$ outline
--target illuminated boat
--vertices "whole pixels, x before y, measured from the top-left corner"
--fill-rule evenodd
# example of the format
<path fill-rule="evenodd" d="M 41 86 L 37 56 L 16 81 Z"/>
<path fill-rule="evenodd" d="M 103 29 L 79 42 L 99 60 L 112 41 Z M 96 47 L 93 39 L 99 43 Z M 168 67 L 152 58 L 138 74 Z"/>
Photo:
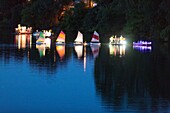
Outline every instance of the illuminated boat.
<path fill-rule="evenodd" d="M 40 32 L 40 35 L 36 42 L 36 44 L 45 44 L 45 37 L 43 32 Z"/>
<path fill-rule="evenodd" d="M 125 38 L 121 35 L 118 39 L 115 35 L 115 38 L 114 36 L 110 37 L 110 43 L 108 44 L 119 45 L 125 45 L 126 43 L 126 42 Z"/>
<path fill-rule="evenodd" d="M 39 33 L 37 29 L 36 32 L 33 33 L 33 36 L 38 37 L 40 33 L 40 31 Z"/>
<path fill-rule="evenodd" d="M 52 30 L 47 31 L 49 30 L 44 30 L 43 32 L 45 36 L 46 37 L 50 37 L 52 34 Z"/>
<path fill-rule="evenodd" d="M 152 45 L 152 42 L 148 41 L 144 41 L 140 40 L 141 41 L 133 42 L 134 47 L 135 46 L 148 46 Z"/>
<path fill-rule="evenodd" d="M 62 30 L 56 40 L 56 45 L 65 45 L 65 34 Z"/>
<path fill-rule="evenodd" d="M 32 32 L 32 27 L 21 26 L 19 23 L 17 28 L 15 28 L 15 33 L 18 34 L 31 34 Z"/>
<path fill-rule="evenodd" d="M 99 34 L 95 31 L 94 31 L 90 44 L 91 45 L 101 45 L 101 43 L 99 41 Z"/>
<path fill-rule="evenodd" d="M 76 38 L 74 41 L 74 45 L 83 45 L 83 35 L 79 30 Z"/>

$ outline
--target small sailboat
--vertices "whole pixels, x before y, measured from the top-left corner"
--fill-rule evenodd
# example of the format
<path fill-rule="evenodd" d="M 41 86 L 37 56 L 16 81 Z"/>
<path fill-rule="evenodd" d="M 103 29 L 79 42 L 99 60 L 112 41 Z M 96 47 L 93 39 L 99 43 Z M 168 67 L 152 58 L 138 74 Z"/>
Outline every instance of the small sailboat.
<path fill-rule="evenodd" d="M 83 45 L 75 45 L 74 47 L 75 51 L 77 54 L 78 59 L 80 59 L 82 57 L 83 53 Z"/>
<path fill-rule="evenodd" d="M 74 44 L 77 45 L 82 45 L 83 43 L 83 35 L 79 30 L 76 38 L 74 41 Z"/>
<path fill-rule="evenodd" d="M 94 31 L 90 44 L 91 45 L 100 45 L 101 43 L 99 41 L 99 34 L 95 31 Z"/>
<path fill-rule="evenodd" d="M 56 45 L 65 45 L 65 34 L 62 30 L 56 40 Z"/>
<path fill-rule="evenodd" d="M 39 37 L 36 42 L 36 44 L 45 44 L 45 37 L 43 32 L 40 32 Z"/>

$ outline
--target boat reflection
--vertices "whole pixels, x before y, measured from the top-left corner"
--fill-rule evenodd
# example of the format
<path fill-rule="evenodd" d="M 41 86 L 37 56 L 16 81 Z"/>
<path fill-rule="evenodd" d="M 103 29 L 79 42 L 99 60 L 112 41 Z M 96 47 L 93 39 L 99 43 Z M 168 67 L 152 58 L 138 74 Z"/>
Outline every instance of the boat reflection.
<path fill-rule="evenodd" d="M 120 56 L 121 57 L 125 55 L 126 45 L 109 45 L 109 52 L 112 57 L 112 55 L 116 56 Z"/>
<path fill-rule="evenodd" d="M 50 107 L 46 110 L 56 109 L 56 105 L 62 106 L 61 111 L 66 106 L 73 104 L 70 108 L 74 112 L 80 107 L 86 109 L 87 107 L 97 112 L 104 113 L 108 112 L 119 113 L 131 112 L 138 113 L 148 113 L 153 112 L 168 113 L 170 110 L 170 89 L 169 84 L 170 78 L 169 74 L 170 72 L 169 67 L 170 63 L 169 50 L 169 46 L 162 48 L 162 46 L 156 46 L 156 49 L 152 52 L 154 54 L 142 55 L 138 52 L 135 52 L 132 47 L 129 50 L 128 46 L 119 46 L 113 45 L 109 46 L 109 52 L 108 49 L 108 45 L 96 46 L 83 46 L 83 54 L 82 51 L 82 47 L 79 48 L 81 54 L 76 56 L 82 58 L 79 60 L 73 56 L 73 52 L 74 46 L 65 46 L 63 45 L 51 47 L 49 52 L 45 44 L 33 46 L 31 49 L 24 49 L 17 52 L 18 48 L 27 48 L 27 38 L 23 39 L 18 36 L 16 43 L 19 47 L 14 49 L 11 45 L 5 46 L 2 45 L 0 57 L 1 71 L 1 86 L 5 86 L 1 88 L 3 93 L 1 94 L 4 98 L 0 103 L 5 105 L 7 109 L 11 106 L 16 109 L 20 109 L 20 104 L 26 102 L 30 102 L 22 107 L 26 108 L 28 106 L 41 108 L 43 106 L 37 106 L 37 103 L 41 103 L 45 102 L 47 105 L 42 105 Z M 27 98 L 26 94 L 32 94 L 29 96 L 38 97 L 35 104 L 35 99 L 31 99 Z M 89 100 L 92 100 L 90 106 L 86 106 Z M 11 103 L 11 101 L 5 101 L 9 99 L 17 99 Z M 16 71 L 16 69 L 21 67 L 22 71 Z M 13 106 L 13 103 L 20 103 L 19 105 Z M 16 94 L 13 89 L 19 89 Z M 84 73 L 82 70 L 84 62 Z M 109 57 L 113 55 L 119 57 Z M 62 63 L 57 61 L 61 59 Z M 17 98 L 22 95 L 24 97 Z M 126 56 L 120 58 L 119 56 Z M 25 44 L 25 47 L 21 46 Z M 98 54 L 100 49 L 100 55 Z M 42 95 L 39 93 L 45 93 Z M 93 53 L 94 59 L 92 56 Z"/>
<path fill-rule="evenodd" d="M 94 58 L 97 58 L 99 54 L 99 51 L 100 45 L 91 45 L 90 48 L 91 46 L 92 53 Z"/>
<path fill-rule="evenodd" d="M 86 46 L 84 46 L 84 71 L 86 71 Z"/>
<path fill-rule="evenodd" d="M 30 34 L 23 34 L 21 35 L 15 35 L 15 42 L 13 42 L 17 45 L 18 49 L 22 49 L 20 48 L 24 49 L 28 47 L 29 48 L 31 48 L 32 42 L 32 35 Z"/>
<path fill-rule="evenodd" d="M 39 53 L 40 58 L 41 57 L 45 56 L 46 46 L 45 44 L 37 45 L 36 43 L 36 49 L 38 49 Z"/>
<path fill-rule="evenodd" d="M 80 59 L 82 57 L 83 53 L 83 45 L 74 45 L 74 49 L 77 55 L 78 59 Z"/>
<path fill-rule="evenodd" d="M 141 52 L 151 52 L 152 50 L 152 46 L 141 46 L 135 45 L 134 44 L 133 49 L 137 50 Z"/>
<path fill-rule="evenodd" d="M 56 50 L 59 56 L 61 61 L 64 59 L 65 55 L 65 45 L 56 45 Z"/>

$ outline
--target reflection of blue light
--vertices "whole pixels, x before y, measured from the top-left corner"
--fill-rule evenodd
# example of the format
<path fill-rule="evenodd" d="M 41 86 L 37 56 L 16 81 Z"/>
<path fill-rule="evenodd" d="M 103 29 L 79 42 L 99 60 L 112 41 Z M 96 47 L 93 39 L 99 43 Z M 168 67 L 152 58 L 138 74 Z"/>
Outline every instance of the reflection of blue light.
<path fill-rule="evenodd" d="M 150 52 L 151 52 L 152 48 L 151 46 L 142 46 L 137 45 L 133 46 L 134 49 L 145 52 L 145 51 Z"/>

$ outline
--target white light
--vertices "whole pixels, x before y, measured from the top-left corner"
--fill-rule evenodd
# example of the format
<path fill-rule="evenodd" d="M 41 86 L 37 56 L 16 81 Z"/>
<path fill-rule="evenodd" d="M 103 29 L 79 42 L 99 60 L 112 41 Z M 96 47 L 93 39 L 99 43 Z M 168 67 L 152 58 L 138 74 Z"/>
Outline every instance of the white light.
<path fill-rule="evenodd" d="M 120 43 L 121 44 L 126 44 L 126 41 L 121 40 Z"/>

